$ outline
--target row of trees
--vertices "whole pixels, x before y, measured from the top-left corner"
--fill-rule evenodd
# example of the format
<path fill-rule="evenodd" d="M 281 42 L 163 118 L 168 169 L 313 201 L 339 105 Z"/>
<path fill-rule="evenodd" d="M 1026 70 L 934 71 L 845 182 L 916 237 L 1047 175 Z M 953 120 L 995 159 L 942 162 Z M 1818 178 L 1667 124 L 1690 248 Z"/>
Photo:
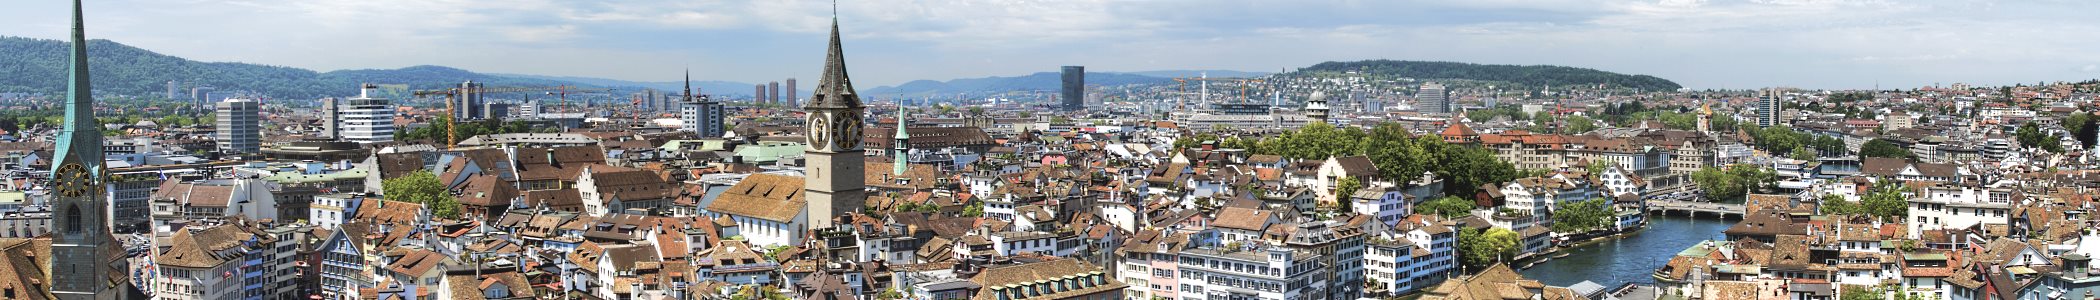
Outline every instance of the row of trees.
<path fill-rule="evenodd" d="M 1294 130 L 1253 142 L 1252 152 L 1259 154 L 1268 154 L 1303 160 L 1317 160 L 1335 156 L 1365 155 L 1380 170 L 1380 176 L 1404 185 L 1425 173 L 1432 173 L 1444 180 L 1444 192 L 1455 195 L 1469 195 L 1483 184 L 1510 181 L 1519 175 L 1514 166 L 1497 158 L 1490 150 L 1449 144 L 1434 136 L 1415 136 L 1399 125 L 1390 123 L 1380 124 L 1367 131 L 1353 127 L 1337 127 L 1323 123 L 1316 122 Z M 1241 142 L 1226 142 L 1221 144 L 1245 144 Z"/>
<path fill-rule="evenodd" d="M 1741 201 L 1745 195 L 1754 190 L 1764 188 L 1775 182 L 1777 178 L 1776 173 L 1760 166 L 1737 164 L 1719 168 L 1710 166 L 1701 168 L 1691 174 L 1693 183 L 1704 190 L 1704 197 L 1708 200 L 1714 202 L 1734 202 Z"/>
<path fill-rule="evenodd" d="M 1860 156 L 1864 157 L 1899 158 L 1914 158 L 1915 154 L 1907 149 L 1891 141 L 1885 139 L 1877 138 L 1863 144 L 1860 151 Z"/>
<path fill-rule="evenodd" d="M 1817 155 L 1841 155 L 1848 150 L 1843 140 L 1834 137 L 1819 135 L 1813 135 L 1797 131 L 1787 126 L 1772 126 L 1762 128 L 1746 130 L 1753 140 L 1753 145 L 1777 155 L 1790 155 L 1795 159 L 1812 160 Z"/>

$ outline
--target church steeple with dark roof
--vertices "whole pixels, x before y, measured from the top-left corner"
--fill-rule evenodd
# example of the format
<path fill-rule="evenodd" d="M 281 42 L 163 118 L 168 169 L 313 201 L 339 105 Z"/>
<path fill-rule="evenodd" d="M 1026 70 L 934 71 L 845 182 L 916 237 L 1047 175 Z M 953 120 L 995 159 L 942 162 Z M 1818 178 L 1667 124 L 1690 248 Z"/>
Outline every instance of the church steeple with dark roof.
<path fill-rule="evenodd" d="M 825 108 L 858 108 L 863 107 L 859 98 L 850 81 L 844 59 L 838 21 L 835 17 L 829 38 L 829 46 L 823 71 L 819 84 L 816 88 L 809 102 L 805 104 L 804 109 Z"/>
<path fill-rule="evenodd" d="M 850 82 L 844 61 L 838 19 L 834 17 L 823 73 L 813 94 L 803 108 L 807 112 L 805 160 L 807 215 L 811 228 L 831 228 L 834 220 L 847 214 L 860 212 L 865 205 L 865 158 L 867 154 L 863 148 L 864 108 Z"/>

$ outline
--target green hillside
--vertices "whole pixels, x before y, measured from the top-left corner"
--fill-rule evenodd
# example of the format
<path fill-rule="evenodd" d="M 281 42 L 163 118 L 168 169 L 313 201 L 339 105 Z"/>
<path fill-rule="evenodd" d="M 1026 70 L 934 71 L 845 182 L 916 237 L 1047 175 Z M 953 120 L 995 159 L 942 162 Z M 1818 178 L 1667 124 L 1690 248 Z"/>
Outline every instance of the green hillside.
<path fill-rule="evenodd" d="M 488 83 L 493 86 L 528 85 L 538 86 L 568 84 L 562 81 L 494 76 L 439 66 L 419 66 L 389 70 L 343 70 L 322 73 L 298 68 L 241 63 L 201 62 L 161 54 L 105 40 L 91 40 L 89 46 L 91 72 L 94 87 L 101 94 L 156 96 L 163 95 L 170 80 L 186 82 L 185 86 L 208 85 L 222 91 L 253 91 L 275 98 L 300 99 L 353 95 L 359 83 L 407 84 L 414 89 L 433 89 L 468 80 Z M 0 92 L 23 92 L 62 93 L 65 85 L 69 46 L 65 41 L 0 36 Z"/>
<path fill-rule="evenodd" d="M 1451 62 L 1374 60 L 1348 62 L 1324 62 L 1299 70 L 1298 73 L 1311 73 L 1361 71 L 1370 74 L 1425 79 L 1453 79 L 1506 82 L 1530 86 L 1547 86 L 1596 85 L 1603 84 L 1613 87 L 1636 88 L 1649 91 L 1664 91 L 1680 89 L 1680 85 L 1669 80 L 1647 75 L 1629 75 L 1584 68 L 1540 65 L 1527 66 L 1479 64 Z"/>

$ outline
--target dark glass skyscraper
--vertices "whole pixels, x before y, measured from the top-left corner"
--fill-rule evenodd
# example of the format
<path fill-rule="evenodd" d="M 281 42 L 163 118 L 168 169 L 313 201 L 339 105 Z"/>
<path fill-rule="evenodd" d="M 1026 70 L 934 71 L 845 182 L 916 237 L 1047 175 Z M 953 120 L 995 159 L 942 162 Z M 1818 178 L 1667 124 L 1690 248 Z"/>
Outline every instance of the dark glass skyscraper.
<path fill-rule="evenodd" d="M 1065 110 L 1080 110 L 1084 109 L 1084 66 L 1063 66 L 1062 71 L 1061 102 Z"/>

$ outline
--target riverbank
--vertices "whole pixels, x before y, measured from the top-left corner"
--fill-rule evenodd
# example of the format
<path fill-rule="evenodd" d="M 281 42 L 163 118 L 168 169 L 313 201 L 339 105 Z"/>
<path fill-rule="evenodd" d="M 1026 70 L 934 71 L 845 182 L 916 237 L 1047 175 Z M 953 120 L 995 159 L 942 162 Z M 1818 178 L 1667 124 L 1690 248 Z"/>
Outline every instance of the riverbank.
<path fill-rule="evenodd" d="M 1537 264 L 1548 263 L 1556 256 L 1563 255 L 1562 251 L 1618 239 L 1638 234 L 1648 227 L 1644 225 L 1628 231 L 1620 231 L 1607 234 L 1586 235 L 1580 240 L 1567 242 L 1561 245 L 1557 245 L 1531 256 L 1523 257 L 1512 265 L 1522 270 L 1537 266 Z"/>
<path fill-rule="evenodd" d="M 1675 217 L 1654 217 L 1643 229 L 1598 237 L 1562 245 L 1557 252 L 1542 256 L 1551 257 L 1564 253 L 1568 256 L 1551 260 L 1520 271 L 1524 276 L 1554 286 L 1567 286 L 1587 280 L 1607 287 L 1620 286 L 1628 283 L 1649 284 L 1655 281 L 1650 275 L 1678 252 L 1686 247 L 1706 240 L 1718 238 L 1719 234 L 1735 222 L 1729 221 Z"/>

